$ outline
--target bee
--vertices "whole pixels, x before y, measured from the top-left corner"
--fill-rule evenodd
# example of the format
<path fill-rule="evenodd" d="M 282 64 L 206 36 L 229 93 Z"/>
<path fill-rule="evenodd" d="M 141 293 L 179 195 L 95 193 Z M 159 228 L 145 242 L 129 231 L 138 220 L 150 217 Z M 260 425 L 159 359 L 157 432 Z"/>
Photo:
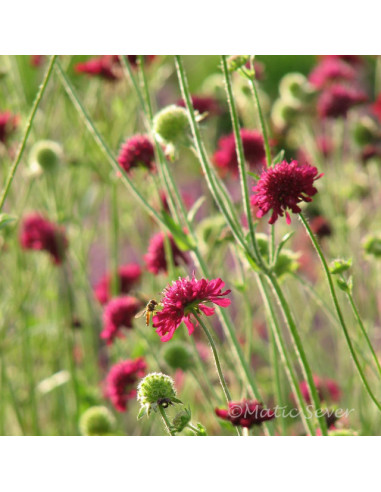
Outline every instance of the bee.
<path fill-rule="evenodd" d="M 163 407 L 164 408 L 168 408 L 169 405 L 173 405 L 173 404 L 170 398 L 159 398 L 161 399 L 157 400 L 157 404 Z"/>
<path fill-rule="evenodd" d="M 143 310 L 136 314 L 135 318 L 139 318 L 143 316 L 144 314 L 146 317 L 146 325 L 149 326 L 151 318 L 154 314 L 156 310 L 159 303 L 154 299 L 150 299 L 152 300 L 149 300 L 146 306 Z"/>

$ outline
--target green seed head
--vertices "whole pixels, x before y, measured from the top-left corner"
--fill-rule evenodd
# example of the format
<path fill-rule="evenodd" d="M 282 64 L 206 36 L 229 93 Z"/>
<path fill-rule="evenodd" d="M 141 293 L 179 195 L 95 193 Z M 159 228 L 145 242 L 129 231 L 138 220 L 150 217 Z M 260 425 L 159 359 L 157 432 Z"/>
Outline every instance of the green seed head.
<path fill-rule="evenodd" d="M 184 430 L 184 429 L 190 421 L 191 419 L 191 414 L 190 410 L 186 409 L 183 410 L 177 413 L 172 422 L 172 424 L 176 432 L 180 432 Z"/>
<path fill-rule="evenodd" d="M 163 352 L 163 357 L 168 366 L 175 370 L 179 369 L 186 371 L 194 366 L 194 362 L 192 354 L 186 345 L 180 342 L 176 342 L 165 345 Z"/>
<path fill-rule="evenodd" d="M 139 384 L 138 389 L 137 398 L 141 405 L 150 407 L 152 405 L 157 404 L 157 402 L 163 399 L 171 400 L 172 398 L 176 398 L 176 393 L 173 379 L 167 375 L 160 373 L 151 373 L 144 378 L 143 378 Z"/>
<path fill-rule="evenodd" d="M 62 157 L 62 147 L 56 142 L 48 140 L 44 140 L 36 143 L 32 148 L 30 154 L 30 165 L 32 169 L 38 167 L 45 171 L 51 172 L 56 169 Z"/>
<path fill-rule="evenodd" d="M 370 235 L 365 238 L 365 239 L 363 243 L 363 246 L 366 253 L 373 256 L 377 258 L 381 258 L 381 235 Z"/>
<path fill-rule="evenodd" d="M 153 125 L 154 131 L 161 142 L 165 144 L 175 146 L 186 142 L 189 136 L 190 130 L 186 108 L 174 105 L 163 108 L 154 118 Z"/>
<path fill-rule="evenodd" d="M 304 75 L 300 73 L 287 73 L 282 79 L 280 83 L 279 88 L 280 95 L 282 100 L 292 102 L 290 101 L 295 101 L 304 102 L 308 99 L 312 92 L 312 88 Z"/>
<path fill-rule="evenodd" d="M 81 434 L 85 436 L 100 436 L 109 435 L 113 432 L 115 425 L 115 421 L 114 417 L 108 408 L 101 406 L 94 406 L 85 411 L 82 415 L 80 419 L 79 426 Z"/>

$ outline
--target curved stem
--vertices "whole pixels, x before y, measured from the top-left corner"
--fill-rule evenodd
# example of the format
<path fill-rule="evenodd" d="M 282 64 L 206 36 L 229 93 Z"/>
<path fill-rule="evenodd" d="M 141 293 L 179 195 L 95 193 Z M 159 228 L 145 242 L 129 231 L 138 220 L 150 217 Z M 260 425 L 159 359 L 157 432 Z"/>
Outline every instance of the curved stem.
<path fill-rule="evenodd" d="M 162 417 L 166 430 L 170 436 L 175 436 L 175 434 L 172 430 L 172 429 L 171 425 L 167 416 L 164 408 L 160 405 L 158 405 L 158 407 Z"/>
<path fill-rule="evenodd" d="M 3 207 L 8 194 L 15 175 L 19 164 L 23 155 L 25 148 L 32 126 L 36 113 L 50 78 L 52 73 L 53 68 L 57 58 L 57 55 L 52 55 L 41 85 L 34 101 L 31 112 L 29 116 L 21 143 L 17 154 L 13 164 L 11 168 L 3 191 L 0 200 L 0 212 Z"/>
<path fill-rule="evenodd" d="M 277 298 L 281 308 L 292 338 L 302 371 L 307 383 L 310 396 L 313 404 L 317 413 L 320 428 L 323 435 L 327 435 L 327 428 L 326 421 L 323 414 L 320 411 L 320 401 L 311 369 L 309 364 L 295 323 L 292 316 L 290 308 L 276 278 L 272 273 L 267 278 Z"/>
<path fill-rule="evenodd" d="M 349 349 L 361 379 L 368 394 L 379 410 L 381 411 L 381 404 L 372 391 L 356 354 L 340 307 L 337 297 L 329 268 L 322 251 L 307 221 L 301 212 L 299 216 L 314 247 L 322 264 L 328 283 L 330 292 L 340 324 L 342 329 Z"/>
<path fill-rule="evenodd" d="M 204 332 L 208 339 L 213 355 L 216 366 L 217 371 L 222 388 L 227 402 L 231 401 L 231 396 L 224 377 L 222 371 L 221 365 L 219 359 L 217 349 L 214 341 L 208 329 L 204 323 L 199 315 L 195 313 L 193 313 L 198 322 L 201 326 Z"/>

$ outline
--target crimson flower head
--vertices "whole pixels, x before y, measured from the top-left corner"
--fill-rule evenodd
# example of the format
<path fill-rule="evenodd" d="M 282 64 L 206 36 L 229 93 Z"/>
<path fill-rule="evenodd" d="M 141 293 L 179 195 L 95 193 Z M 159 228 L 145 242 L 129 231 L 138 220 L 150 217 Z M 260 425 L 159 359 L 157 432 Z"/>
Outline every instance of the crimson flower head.
<path fill-rule="evenodd" d="M 218 115 L 221 111 L 220 105 L 216 99 L 212 97 L 208 96 L 203 96 L 193 95 L 191 97 L 193 108 L 201 114 L 208 112 L 211 115 Z M 182 107 L 186 107 L 184 99 L 180 99 L 176 104 Z"/>
<path fill-rule="evenodd" d="M 121 297 L 117 297 L 113 299 L 105 306 L 103 314 L 103 330 L 100 335 L 102 339 L 106 340 L 107 344 L 111 345 L 115 338 L 123 338 L 124 336 L 121 330 L 123 328 L 131 329 L 134 318 L 141 308 L 141 303 L 136 298 L 128 296 Z"/>
<path fill-rule="evenodd" d="M 317 189 L 313 186 L 315 180 L 319 179 L 323 174 L 318 174 L 317 168 L 308 164 L 300 165 L 295 160 L 290 163 L 284 161 L 264 170 L 256 186 L 253 187 L 254 194 L 251 199 L 251 205 L 259 208 L 256 215 L 260 218 L 272 210 L 272 214 L 268 224 L 274 224 L 277 219 L 285 213 L 287 225 L 291 223 L 291 219 L 287 209 L 289 209 L 294 213 L 300 213 L 301 209 L 297 204 L 303 201 L 308 202 L 312 201 L 311 197 L 317 193 Z"/>
<path fill-rule="evenodd" d="M 121 147 L 118 157 L 118 163 L 127 173 L 133 168 L 140 167 L 144 167 L 150 170 L 155 170 L 154 155 L 154 148 L 149 138 L 145 135 L 136 135 L 124 141 L 126 142 Z"/>
<path fill-rule="evenodd" d="M 350 65 L 339 58 L 327 58 L 317 65 L 309 75 L 309 82 L 318 89 L 321 89 L 333 82 L 342 81 L 349 81 L 355 79 L 356 75 L 356 70 Z"/>
<path fill-rule="evenodd" d="M 214 308 L 206 305 L 206 303 L 212 303 L 224 307 L 229 306 L 231 301 L 227 298 L 222 298 L 231 292 L 231 290 L 221 291 L 225 284 L 220 278 L 209 280 L 203 278 L 198 280 L 194 277 L 180 278 L 167 286 L 163 292 L 164 298 L 160 301 L 164 308 L 153 317 L 153 325 L 161 338 L 161 341 L 165 342 L 171 339 L 176 329 L 180 326 L 181 322 L 185 323 L 188 329 L 190 335 L 193 333 L 195 325 L 193 325 L 198 322 L 190 317 L 195 313 L 199 314 L 203 313 L 207 316 L 214 315 Z"/>
<path fill-rule="evenodd" d="M 317 105 L 318 114 L 322 118 L 328 118 L 326 117 L 335 118 L 343 117 L 345 118 L 349 110 L 356 105 L 366 102 L 367 98 L 366 94 L 362 91 L 354 88 L 350 88 L 339 84 L 334 84 L 323 91 L 319 98 Z"/>
<path fill-rule="evenodd" d="M 105 396 L 110 399 L 111 402 L 117 411 L 122 412 L 126 411 L 128 400 L 135 399 L 137 392 L 136 387 L 139 380 L 144 376 L 146 369 L 146 362 L 142 357 L 134 360 L 128 360 L 122 361 L 111 367 L 106 379 L 106 387 Z"/>
<path fill-rule="evenodd" d="M 244 400 L 241 402 L 236 402 L 230 401 L 228 405 L 228 409 L 215 409 L 215 412 L 218 417 L 231 422 L 235 426 L 241 426 L 247 428 L 249 428 L 255 425 L 259 425 L 266 421 L 271 420 L 275 418 L 275 413 L 273 410 L 265 409 L 262 404 L 257 401 L 250 401 Z"/>
<path fill-rule="evenodd" d="M 83 62 L 75 64 L 75 71 L 78 73 L 82 73 L 86 74 L 90 76 L 98 76 L 101 78 L 112 81 L 116 80 L 119 77 L 115 71 L 115 65 L 113 55 L 103 55 L 105 56 L 95 57 Z"/>
<path fill-rule="evenodd" d="M 117 271 L 118 293 L 123 294 L 127 294 L 140 279 L 141 275 L 141 269 L 139 265 L 135 263 L 131 263 L 119 267 Z M 94 292 L 95 296 L 100 303 L 103 304 L 107 303 L 111 297 L 112 273 L 108 273 L 103 276 L 99 282 L 94 288 Z"/>
<path fill-rule="evenodd" d="M 327 379 L 323 379 L 315 375 L 314 374 L 313 378 L 318 394 L 320 400 L 323 401 L 338 402 L 341 397 L 341 390 L 338 384 L 334 380 L 326 378 Z M 311 400 L 308 388 L 308 385 L 306 381 L 302 381 L 299 386 L 303 397 L 305 401 L 309 404 L 311 403 Z"/>
<path fill-rule="evenodd" d="M 37 213 L 33 213 L 24 218 L 21 227 L 19 239 L 23 249 L 38 250 L 44 250 L 50 254 L 53 262 L 57 265 L 61 264 L 65 257 L 66 250 L 68 245 L 68 241 L 63 228 L 62 228 L 46 219 L 41 215 Z"/>
<path fill-rule="evenodd" d="M 125 55 L 127 58 L 129 62 L 134 68 L 137 66 L 138 56 L 139 55 Z M 143 55 L 143 58 L 145 62 L 152 62 L 156 56 L 157 55 Z"/>
<path fill-rule="evenodd" d="M 259 132 L 255 130 L 241 129 L 240 133 L 242 141 L 245 159 L 252 170 L 261 170 L 265 164 L 265 152 L 263 138 Z M 216 166 L 225 174 L 230 171 L 237 178 L 239 173 L 234 134 L 232 133 L 221 138 L 218 143 L 218 148 L 213 157 L 213 160 Z"/>
<path fill-rule="evenodd" d="M 18 125 L 18 120 L 19 120 L 18 116 L 14 115 L 9 111 L 0 112 L 0 142 L 5 144 L 10 135 L 15 131 Z"/>
<path fill-rule="evenodd" d="M 165 246 L 165 235 L 162 231 L 151 238 L 148 249 L 148 253 L 144 257 L 148 270 L 157 276 L 161 271 L 167 273 L 167 266 Z M 181 260 L 185 263 L 189 262 L 186 255 L 178 248 L 171 234 L 167 234 L 169 246 L 171 250 L 174 265 L 178 266 Z"/>

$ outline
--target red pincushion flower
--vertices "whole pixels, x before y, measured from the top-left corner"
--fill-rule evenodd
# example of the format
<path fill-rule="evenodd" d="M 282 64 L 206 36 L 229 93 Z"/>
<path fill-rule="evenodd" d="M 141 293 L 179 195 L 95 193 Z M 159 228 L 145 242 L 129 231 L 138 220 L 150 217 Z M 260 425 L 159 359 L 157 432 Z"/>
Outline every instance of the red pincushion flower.
<path fill-rule="evenodd" d="M 118 158 L 119 165 L 127 172 L 134 168 L 141 166 L 154 171 L 155 167 L 154 161 L 155 157 L 154 152 L 154 148 L 149 138 L 144 135 L 135 135 L 125 141 L 121 148 Z"/>
<path fill-rule="evenodd" d="M 0 111 L 0 142 L 5 144 L 10 135 L 15 131 L 18 125 L 18 116 L 12 115 L 10 111 L 6 111 L 2 113 Z"/>
<path fill-rule="evenodd" d="M 218 115 L 221 111 L 220 105 L 216 99 L 212 97 L 206 96 L 199 96 L 195 95 L 191 96 L 193 108 L 201 114 L 208 112 L 211 115 Z M 184 99 L 180 99 L 176 104 L 182 107 L 186 107 Z"/>
<path fill-rule="evenodd" d="M 265 153 L 263 138 L 259 132 L 255 130 L 241 129 L 240 133 L 242 141 L 245 159 L 251 169 L 259 170 L 266 164 Z M 213 157 L 213 160 L 216 166 L 222 170 L 225 175 L 229 170 L 237 178 L 239 174 L 234 134 L 233 133 L 220 139 L 218 143 L 218 148 Z"/>
<path fill-rule="evenodd" d="M 364 62 L 363 61 L 362 57 L 358 55 L 320 55 L 319 57 L 324 60 L 327 59 L 339 59 L 344 61 L 351 65 L 360 65 Z"/>
<path fill-rule="evenodd" d="M 203 278 L 197 281 L 194 276 L 190 279 L 189 277 L 181 278 L 166 287 L 163 292 L 164 296 L 162 300 L 163 309 L 156 314 L 153 318 L 153 325 L 161 338 L 161 341 L 165 342 L 171 339 L 176 329 L 180 326 L 181 322 L 185 323 L 188 329 L 190 335 L 193 333 L 195 320 L 192 320 L 191 315 L 195 312 L 203 312 L 206 316 L 210 316 L 214 314 L 214 308 L 206 306 L 205 303 L 213 303 L 220 306 L 225 307 L 229 306 L 231 301 L 227 298 L 222 298 L 230 293 L 231 290 L 221 291 L 225 284 L 220 278 L 209 280 Z"/>
<path fill-rule="evenodd" d="M 58 265 L 61 264 L 65 257 L 66 250 L 68 245 L 68 241 L 65 234 L 64 229 L 49 221 L 42 216 L 36 213 L 26 216 L 22 223 L 20 234 L 20 243 L 23 249 L 38 250 L 45 250 L 50 254 L 54 263 Z"/>
<path fill-rule="evenodd" d="M 138 55 L 124 55 L 127 56 L 128 60 L 133 67 L 137 67 Z M 157 55 L 143 55 L 144 59 L 145 62 L 149 62 L 153 61 L 156 56 Z"/>
<path fill-rule="evenodd" d="M 119 266 L 117 273 L 118 287 L 118 294 L 127 294 L 136 283 L 140 280 L 141 274 L 141 269 L 139 265 L 134 263 Z M 107 303 L 111 297 L 112 275 L 109 273 L 104 275 L 94 289 L 94 294 L 95 296 L 101 304 Z"/>
<path fill-rule="evenodd" d="M 107 80 L 114 81 L 119 77 L 115 70 L 115 66 L 112 54 L 98 57 L 93 58 L 85 62 L 77 63 L 75 66 L 75 71 L 78 73 L 84 73 L 91 76 L 98 76 Z"/>
<path fill-rule="evenodd" d="M 275 418 L 275 414 L 274 410 L 264 409 L 263 405 L 257 401 L 250 401 L 244 400 L 241 402 L 229 402 L 228 409 L 215 409 L 216 416 L 229 421 L 235 426 L 241 426 L 247 428 L 249 428 L 255 425 L 259 425 L 266 421 L 271 420 Z"/>
<path fill-rule="evenodd" d="M 341 391 L 339 386 L 334 380 L 330 379 L 322 379 L 315 375 L 313 378 L 318 394 L 320 401 L 327 401 L 338 402 L 341 397 Z M 308 388 L 308 385 L 306 381 L 302 381 L 299 386 L 303 397 L 308 404 L 311 404 L 311 400 Z"/>
<path fill-rule="evenodd" d="M 41 66 L 42 63 L 45 56 L 46 55 L 30 55 L 30 62 L 33 67 L 37 67 Z"/>
<path fill-rule="evenodd" d="M 325 217 L 321 216 L 315 216 L 310 222 L 310 227 L 313 233 L 316 234 L 319 239 L 323 238 L 324 237 L 329 236 L 332 234 L 332 230 L 330 224 Z"/>
<path fill-rule="evenodd" d="M 320 89 L 333 82 L 341 81 L 345 80 L 349 81 L 355 79 L 356 75 L 356 70 L 350 65 L 338 58 L 329 58 L 324 60 L 315 67 L 309 76 L 309 80 L 312 85 L 317 88 Z"/>
<path fill-rule="evenodd" d="M 301 209 L 297 204 L 303 201 L 308 202 L 312 201 L 310 197 L 316 194 L 317 190 L 313 185 L 315 180 L 319 179 L 323 174 L 318 174 L 317 168 L 307 164 L 299 165 L 297 161 L 288 162 L 284 160 L 273 167 L 264 170 L 256 186 L 252 187 L 255 194 L 251 197 L 251 204 L 258 207 L 257 217 L 262 217 L 272 209 L 272 214 L 268 224 L 274 224 L 280 215 L 282 218 L 285 211 L 287 225 L 291 223 L 291 219 L 287 209 L 289 209 L 294 213 L 300 213 Z"/>
<path fill-rule="evenodd" d="M 364 92 L 356 89 L 343 86 L 343 85 L 336 84 L 327 88 L 320 96 L 317 105 L 318 115 L 323 118 L 331 117 L 332 118 L 345 117 L 350 109 L 354 106 L 367 101 L 367 97 Z"/>
<path fill-rule="evenodd" d="M 381 123 L 381 92 L 372 106 L 372 110 L 379 120 Z"/>
<path fill-rule="evenodd" d="M 102 339 L 106 340 L 108 345 L 110 345 L 116 337 L 123 338 L 124 336 L 120 329 L 124 328 L 131 329 L 133 319 L 141 308 L 141 303 L 136 298 L 128 296 L 123 297 L 117 297 L 111 300 L 105 307 L 103 314 L 103 330 L 100 335 Z"/>
<path fill-rule="evenodd" d="M 137 382 L 145 375 L 147 365 L 143 358 L 139 358 L 134 360 L 125 360 L 114 365 L 109 372 L 106 379 L 106 387 L 105 396 L 110 399 L 117 411 L 122 412 L 126 411 L 128 400 L 134 399 L 137 393 L 136 386 Z"/>
<path fill-rule="evenodd" d="M 152 237 L 149 244 L 148 253 L 144 257 L 148 270 L 156 275 L 161 271 L 167 273 L 167 266 L 165 246 L 165 234 L 161 232 Z M 175 266 L 179 265 L 181 260 L 186 263 L 188 262 L 186 255 L 178 248 L 171 234 L 167 235 L 172 254 L 173 262 Z"/>

